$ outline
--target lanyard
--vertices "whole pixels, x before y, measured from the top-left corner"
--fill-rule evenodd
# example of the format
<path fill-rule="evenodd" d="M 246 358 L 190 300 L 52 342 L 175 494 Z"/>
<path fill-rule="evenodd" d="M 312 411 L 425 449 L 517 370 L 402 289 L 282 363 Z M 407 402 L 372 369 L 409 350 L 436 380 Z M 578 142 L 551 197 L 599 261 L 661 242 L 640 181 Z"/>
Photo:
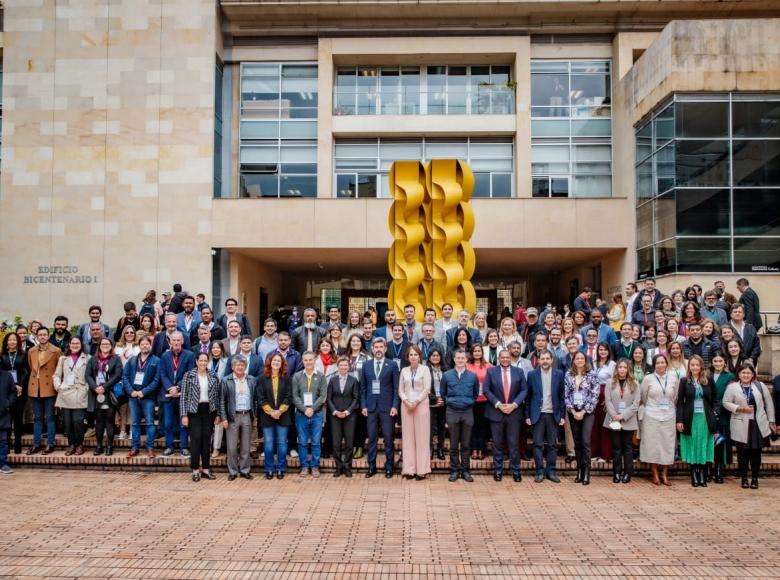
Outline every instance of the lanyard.
<path fill-rule="evenodd" d="M 311 392 L 311 387 L 314 374 L 310 375 L 307 374 L 306 376 L 307 380 L 307 392 Z"/>
<path fill-rule="evenodd" d="M 633 348 L 633 343 L 629 343 L 628 349 L 625 344 L 621 342 L 621 349 L 623 353 L 625 358 L 630 358 Z"/>
<path fill-rule="evenodd" d="M 395 343 L 396 342 L 391 342 L 392 348 L 393 348 L 393 352 L 395 356 L 393 358 L 397 359 L 400 358 L 401 353 L 403 346 L 403 341 L 400 345 L 400 346 Z"/>
<path fill-rule="evenodd" d="M 17 357 L 17 352 L 13 352 L 15 353 L 9 353 L 9 358 L 11 370 L 14 370 L 15 366 L 15 361 Z"/>
<path fill-rule="evenodd" d="M 750 400 L 752 396 L 752 382 L 746 389 L 744 386 L 740 385 L 742 387 L 743 393 L 746 399 L 746 404 L 750 405 Z"/>
<path fill-rule="evenodd" d="M 421 344 L 423 353 L 423 358 L 427 360 L 431 347 L 427 342 L 423 340 Z"/>
<path fill-rule="evenodd" d="M 654 375 L 658 383 L 662 390 L 663 395 L 665 398 L 666 394 L 666 391 L 668 383 L 668 376 L 664 375 L 664 381 L 662 385 L 661 380 L 659 376 L 655 373 L 654 374 Z"/>
<path fill-rule="evenodd" d="M 149 360 L 149 359 L 148 355 L 146 359 L 143 359 L 139 354 L 138 359 L 138 369 L 139 371 L 143 371 L 145 367 Z"/>
<path fill-rule="evenodd" d="M 416 370 L 410 370 L 411 376 L 411 386 L 413 390 L 414 388 L 414 386 L 416 374 Z"/>
<path fill-rule="evenodd" d="M 620 391 L 620 396 L 622 400 L 624 396 L 624 394 L 625 383 L 620 381 L 619 385 Z"/>
<path fill-rule="evenodd" d="M 180 364 L 180 357 L 177 355 L 173 355 L 172 358 L 172 365 L 175 373 L 177 372 Z"/>

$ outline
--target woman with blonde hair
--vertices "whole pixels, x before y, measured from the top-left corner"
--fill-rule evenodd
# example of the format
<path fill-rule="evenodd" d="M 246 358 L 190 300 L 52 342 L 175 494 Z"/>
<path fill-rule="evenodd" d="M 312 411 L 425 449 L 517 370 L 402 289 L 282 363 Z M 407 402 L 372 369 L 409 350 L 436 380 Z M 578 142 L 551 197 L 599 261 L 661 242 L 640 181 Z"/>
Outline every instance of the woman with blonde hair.
<path fill-rule="evenodd" d="M 607 315 L 610 327 L 618 334 L 622 323 L 625 319 L 625 308 L 623 304 L 622 295 L 618 293 L 613 295 L 612 299 L 613 301 L 613 305 Z"/>
<path fill-rule="evenodd" d="M 609 430 L 612 442 L 613 478 L 613 483 L 629 483 L 633 474 L 633 436 L 638 428 L 637 413 L 641 399 L 638 385 L 630 369 L 631 365 L 629 360 L 622 358 L 617 361 L 612 379 L 605 395 L 606 412 L 603 427 Z"/>
<path fill-rule="evenodd" d="M 669 369 L 676 377 L 678 381 L 683 377 L 687 375 L 688 362 L 684 357 L 684 353 L 681 342 L 670 342 L 667 348 L 667 356 L 669 365 Z"/>
<path fill-rule="evenodd" d="M 124 326 L 119 340 L 114 347 L 114 353 L 119 357 L 123 368 L 132 357 L 137 356 L 140 352 L 137 342 L 137 331 L 132 325 Z M 122 440 L 129 438 L 131 424 L 132 424 L 129 411 L 129 404 L 125 403 L 117 410 L 119 418 L 119 439 Z"/>
<path fill-rule="evenodd" d="M 574 336 L 578 341 L 581 347 L 583 343 L 583 339 L 581 334 L 577 330 L 574 323 L 573 318 L 564 318 L 561 323 L 562 338 L 561 341 L 564 345 L 570 336 Z"/>
<path fill-rule="evenodd" d="M 499 326 L 499 343 L 503 349 L 507 349 L 511 343 L 517 341 L 524 350 L 525 345 L 522 337 L 518 334 L 515 320 L 511 317 L 503 317 Z"/>
<path fill-rule="evenodd" d="M 714 390 L 705 368 L 703 358 L 694 354 L 689 361 L 687 375 L 680 380 L 676 411 L 677 419 L 677 430 L 680 434 L 680 452 L 682 460 L 691 466 L 691 486 L 696 487 L 707 487 L 705 466 L 714 461 L 714 442 L 713 435 L 716 431 L 715 402 Z"/>

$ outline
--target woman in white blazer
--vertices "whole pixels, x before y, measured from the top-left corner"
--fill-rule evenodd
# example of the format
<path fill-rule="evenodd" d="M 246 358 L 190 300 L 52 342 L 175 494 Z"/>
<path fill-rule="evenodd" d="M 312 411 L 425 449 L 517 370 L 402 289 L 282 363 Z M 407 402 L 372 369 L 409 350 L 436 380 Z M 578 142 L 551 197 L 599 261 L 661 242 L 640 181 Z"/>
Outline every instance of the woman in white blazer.
<path fill-rule="evenodd" d="M 89 390 L 86 380 L 86 369 L 89 356 L 84 350 L 82 341 L 77 335 L 70 339 L 67 353 L 60 358 L 53 377 L 53 386 L 57 392 L 56 405 L 61 411 L 69 446 L 64 455 L 83 455 L 84 433 L 84 419 L 88 404 L 88 394 Z"/>
<path fill-rule="evenodd" d="M 732 440 L 737 446 L 739 472 L 742 479 L 742 488 L 757 489 L 761 459 L 761 449 L 768 444 L 768 436 L 776 431 L 773 401 L 767 388 L 762 382 L 756 380 L 755 368 L 749 362 L 744 362 L 738 369 L 738 380 L 727 385 L 722 404 L 725 409 L 731 412 L 730 428 Z M 752 479 L 749 485 L 747 477 L 748 463 L 750 463 Z"/>
<path fill-rule="evenodd" d="M 409 365 L 401 369 L 399 380 L 399 397 L 401 401 L 403 465 L 403 473 L 406 479 L 423 479 L 431 472 L 430 451 L 430 418 L 429 397 L 432 382 L 430 370 L 426 365 L 422 364 L 422 352 L 416 345 L 410 345 L 407 350 L 406 355 Z"/>
<path fill-rule="evenodd" d="M 612 440 L 613 483 L 629 483 L 634 472 L 633 467 L 633 436 L 638 428 L 637 413 L 641 399 L 640 388 L 630 370 L 630 362 L 624 358 L 615 363 L 615 373 L 607 385 L 605 396 L 606 411 L 603 423 L 603 427 L 608 430 Z M 619 429 L 612 428 L 619 424 Z"/>

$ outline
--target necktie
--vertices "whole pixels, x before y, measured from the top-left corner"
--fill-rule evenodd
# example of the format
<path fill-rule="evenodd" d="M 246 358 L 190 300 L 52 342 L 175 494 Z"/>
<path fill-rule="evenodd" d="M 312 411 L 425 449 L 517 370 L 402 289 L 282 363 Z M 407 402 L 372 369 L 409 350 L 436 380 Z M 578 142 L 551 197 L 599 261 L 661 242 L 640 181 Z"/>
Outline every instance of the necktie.
<path fill-rule="evenodd" d="M 376 362 L 375 365 L 375 378 L 377 378 L 378 380 L 381 370 L 381 364 L 380 362 Z"/>
<path fill-rule="evenodd" d="M 510 392 L 510 388 L 508 374 L 508 368 L 504 366 L 503 371 L 503 387 L 505 403 L 509 403 Z"/>
<path fill-rule="evenodd" d="M 595 359 L 594 358 L 594 349 L 591 345 L 588 350 L 589 354 L 588 355 L 591 360 Z"/>
<path fill-rule="evenodd" d="M 206 344 L 202 344 L 202 353 L 207 353 L 207 348 L 208 348 Z"/>

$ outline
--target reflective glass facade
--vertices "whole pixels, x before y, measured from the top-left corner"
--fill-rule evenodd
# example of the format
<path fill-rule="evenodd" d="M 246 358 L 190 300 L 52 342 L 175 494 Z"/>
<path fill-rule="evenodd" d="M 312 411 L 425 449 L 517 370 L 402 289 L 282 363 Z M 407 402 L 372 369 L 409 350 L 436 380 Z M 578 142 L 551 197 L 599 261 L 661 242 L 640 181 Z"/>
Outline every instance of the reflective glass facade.
<path fill-rule="evenodd" d="M 677 94 L 636 128 L 636 183 L 637 261 L 639 277 L 681 272 L 780 272 L 780 94 Z"/>

